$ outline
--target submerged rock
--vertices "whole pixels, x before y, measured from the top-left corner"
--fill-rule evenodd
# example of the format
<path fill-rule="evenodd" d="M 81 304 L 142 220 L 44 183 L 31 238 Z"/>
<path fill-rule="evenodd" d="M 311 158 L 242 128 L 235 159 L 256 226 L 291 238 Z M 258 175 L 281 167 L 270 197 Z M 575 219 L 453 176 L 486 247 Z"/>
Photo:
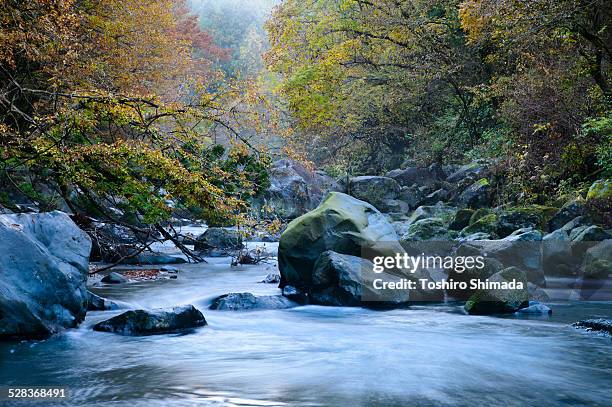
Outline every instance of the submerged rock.
<path fill-rule="evenodd" d="M 592 331 L 605 333 L 612 336 L 612 320 L 600 318 L 601 319 L 592 319 L 580 321 L 572 325 L 578 328 L 584 328 L 588 331 Z"/>
<path fill-rule="evenodd" d="M 86 285 L 91 247 L 91 240 L 65 213 L 59 212 L 52 213 L 0 215 L 0 337 L 22 338 L 46 337 L 63 329 L 75 327 L 84 319 L 87 308 L 87 292 Z"/>
<path fill-rule="evenodd" d="M 129 280 L 122 275 L 118 273 L 114 272 L 112 272 L 102 278 L 101 282 L 108 284 L 123 284 L 128 282 Z"/>
<path fill-rule="evenodd" d="M 256 296 L 250 293 L 229 293 L 216 298 L 210 306 L 210 310 L 240 311 L 245 310 L 260 310 L 281 309 L 294 308 L 297 304 L 285 297 L 280 295 L 270 296 Z"/>
<path fill-rule="evenodd" d="M 471 296 L 465 305 L 465 309 L 469 314 L 478 315 L 483 315 L 513 313 L 529 306 L 529 295 L 527 285 L 527 279 L 524 272 L 514 267 L 510 267 L 497 273 L 488 279 L 489 282 L 498 283 L 507 283 L 516 282 L 516 288 L 501 288 L 481 289 Z"/>
<path fill-rule="evenodd" d="M 133 310 L 125 312 L 108 320 L 96 324 L 93 329 L 97 331 L 117 333 L 126 336 L 141 336 L 184 332 L 199 327 L 207 325 L 204 315 L 192 305 L 187 305 L 166 309 L 144 310 Z"/>

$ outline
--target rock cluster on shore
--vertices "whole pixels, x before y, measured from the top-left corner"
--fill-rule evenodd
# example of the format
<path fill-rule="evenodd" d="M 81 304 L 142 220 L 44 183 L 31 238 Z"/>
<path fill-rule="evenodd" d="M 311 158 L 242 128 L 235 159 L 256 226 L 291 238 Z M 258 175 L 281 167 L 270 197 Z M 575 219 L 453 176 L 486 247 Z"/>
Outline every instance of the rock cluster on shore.
<path fill-rule="evenodd" d="M 386 176 L 360 176 L 337 182 L 323 172 L 311 172 L 293 161 L 283 160 L 272 166 L 272 188 L 255 204 L 255 208 L 270 207 L 281 218 L 291 221 L 280 236 L 278 259 L 280 274 L 271 273 L 262 282 L 278 284 L 283 295 L 259 297 L 249 293 L 232 293 L 214 299 L 211 310 L 253 310 L 290 308 L 298 303 L 337 306 L 400 307 L 423 301 L 438 302 L 448 298 L 466 302 L 465 309 L 468 314 L 547 314 L 551 310 L 543 304 L 549 298 L 544 291 L 547 276 L 575 277 L 583 298 L 589 299 L 612 272 L 612 232 L 589 211 L 589 201 L 609 198 L 609 180 L 595 182 L 586 197 L 577 197 L 555 207 L 537 205 L 493 207 L 492 175 L 484 162 L 461 166 L 410 167 L 389 172 Z M 3 214 L 0 220 L 0 338 L 21 338 L 44 337 L 78 325 L 83 320 L 87 310 L 106 311 L 130 306 L 110 301 L 87 292 L 86 284 L 92 242 L 63 212 L 39 214 Z M 421 280 L 467 282 L 475 279 L 493 282 L 521 281 L 521 289 L 512 291 L 495 289 L 429 289 L 419 286 L 408 294 L 389 293 L 381 299 L 371 288 L 373 269 L 372 256 L 393 256 L 398 253 L 426 252 L 442 256 L 488 256 L 483 269 L 463 271 L 422 268 L 406 278 L 412 281 Z M 206 324 L 204 316 L 192 306 L 165 310 L 133 310 L 97 324 L 95 329 L 127 335 L 139 335 L 176 332 Z M 205 256 L 228 256 L 245 248 L 242 234 L 232 228 L 212 227 L 190 243 Z M 133 261 L 145 264 L 167 264 L 185 260 L 165 255 L 147 253 Z M 120 284 L 128 281 L 121 274 L 109 273 L 103 281 L 109 284 Z M 105 233 L 111 233 L 123 240 L 122 230 L 103 229 Z M 392 269 L 386 277 L 392 280 L 400 277 Z"/>

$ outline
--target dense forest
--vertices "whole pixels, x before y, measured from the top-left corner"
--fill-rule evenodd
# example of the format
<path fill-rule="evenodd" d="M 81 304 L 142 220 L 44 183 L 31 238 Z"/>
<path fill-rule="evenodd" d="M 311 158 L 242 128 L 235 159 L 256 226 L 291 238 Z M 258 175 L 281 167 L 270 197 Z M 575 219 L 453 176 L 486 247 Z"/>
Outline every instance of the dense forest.
<path fill-rule="evenodd" d="M 537 194 L 566 193 L 587 178 L 612 170 L 610 158 L 612 126 L 611 105 L 611 3 L 604 1 L 446 1 L 428 0 L 406 1 L 363 1 L 359 0 L 301 1 L 288 0 L 276 9 L 268 25 L 272 47 L 266 58 L 268 67 L 281 75 L 280 92 L 299 130 L 293 142 L 308 150 L 312 159 L 336 166 L 364 172 L 395 168 L 408 158 L 425 164 L 436 162 L 446 163 L 484 158 L 497 158 L 512 182 L 513 192 L 522 191 L 526 198 L 538 200 Z"/>
<path fill-rule="evenodd" d="M 43 210 L 58 207 L 133 224 L 156 225 L 168 219 L 177 206 L 212 222 L 242 213 L 251 198 L 267 187 L 269 156 L 280 153 L 310 163 L 335 175 L 378 174 L 411 163 L 418 165 L 457 163 L 483 159 L 494 163 L 502 180 L 499 199 L 539 203 L 583 191 L 596 179 L 609 176 L 612 169 L 611 48 L 612 5 L 605 1 L 453 1 L 426 0 L 373 2 L 360 0 L 282 1 L 263 0 L 255 2 L 196 0 L 115 1 L 39 0 L 27 2 L 4 0 L 1 14 L 0 71 L 0 138 L 1 204 L 7 207 L 25 199 Z M 108 210 L 119 207 L 120 216 Z"/>

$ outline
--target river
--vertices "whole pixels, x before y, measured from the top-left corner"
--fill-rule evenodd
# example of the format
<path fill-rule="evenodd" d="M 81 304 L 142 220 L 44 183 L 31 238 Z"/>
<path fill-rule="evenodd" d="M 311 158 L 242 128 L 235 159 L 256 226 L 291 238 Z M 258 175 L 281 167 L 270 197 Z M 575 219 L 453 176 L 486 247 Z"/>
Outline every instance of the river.
<path fill-rule="evenodd" d="M 128 337 L 92 331 L 92 325 L 119 312 L 90 312 L 81 326 L 47 340 L 0 343 L 0 385 L 5 386 L 66 386 L 71 394 L 69 400 L 59 405 L 90 406 L 247 406 L 375 406 L 574 405 L 610 405 L 610 390 L 612 383 L 612 342 L 610 338 L 574 329 L 569 324 L 582 318 L 612 316 L 612 302 L 567 302 L 551 304 L 553 316 L 533 319 L 466 316 L 459 305 L 418 306 L 407 310 L 377 311 L 358 308 L 340 308 L 305 306 L 292 309 L 243 312 L 213 311 L 206 309 L 214 297 L 228 292 L 279 293 L 275 285 L 257 283 L 268 273 L 275 270 L 275 264 L 232 268 L 227 258 L 209 260 L 209 264 L 183 265 L 178 280 L 149 281 L 94 289 L 100 295 L 144 307 L 161 307 L 192 303 L 204 312 L 209 325 L 189 334 L 142 337 Z"/>

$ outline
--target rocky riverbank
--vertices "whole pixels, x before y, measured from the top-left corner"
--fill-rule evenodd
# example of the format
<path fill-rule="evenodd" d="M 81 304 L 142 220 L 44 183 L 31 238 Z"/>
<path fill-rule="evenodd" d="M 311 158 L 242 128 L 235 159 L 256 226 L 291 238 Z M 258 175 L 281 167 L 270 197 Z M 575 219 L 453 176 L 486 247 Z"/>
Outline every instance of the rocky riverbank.
<path fill-rule="evenodd" d="M 300 303 L 332 306 L 403 307 L 425 302 L 464 301 L 466 312 L 472 314 L 535 313 L 546 314 L 551 310 L 540 303 L 549 300 L 544 290 L 549 277 L 570 278 L 584 300 L 609 297 L 609 278 L 612 262 L 612 235 L 605 222 L 605 217 L 592 212 L 590 203 L 609 198 L 610 180 L 597 181 L 586 197 L 575 197 L 557 205 L 493 206 L 492 172 L 482 163 L 451 167 L 412 167 L 391 171 L 385 176 L 365 176 L 336 180 L 321 172 L 312 172 L 292 161 L 282 160 L 272 167 L 272 187 L 254 205 L 255 209 L 267 208 L 265 213 L 290 222 L 281 234 L 261 237 L 257 240 L 279 241 L 278 258 L 279 280 L 273 271 L 264 281 L 279 282 L 279 296 L 259 297 L 246 292 L 229 293 L 217 299 L 213 308 L 231 310 L 288 308 Z M 130 308 L 129 304 L 118 304 L 87 293 L 88 260 L 91 249 L 90 239 L 65 214 L 55 212 L 50 214 L 1 215 L 2 270 L 7 270 L 0 293 L 0 331 L 3 337 L 43 337 L 80 324 L 87 309 L 104 310 Z M 394 292 L 378 301 L 369 278 L 373 265 L 366 253 L 390 256 L 426 250 L 441 256 L 487 255 L 487 266 L 476 274 L 440 268 L 422 268 L 408 279 L 463 282 L 473 278 L 494 282 L 521 281 L 522 290 L 477 289 L 473 290 L 431 289 L 420 288 L 407 293 Z M 167 265 L 185 262 L 183 256 L 147 251 L 124 262 L 145 265 L 134 269 L 124 266 L 95 280 L 99 284 L 128 284 L 140 281 L 180 278 L 176 267 Z M 246 250 L 247 233 L 230 228 L 211 228 L 183 243 L 205 257 L 224 257 Z M 389 279 L 399 278 L 391 271 Z M 150 315 L 144 310 L 138 317 Z"/>

